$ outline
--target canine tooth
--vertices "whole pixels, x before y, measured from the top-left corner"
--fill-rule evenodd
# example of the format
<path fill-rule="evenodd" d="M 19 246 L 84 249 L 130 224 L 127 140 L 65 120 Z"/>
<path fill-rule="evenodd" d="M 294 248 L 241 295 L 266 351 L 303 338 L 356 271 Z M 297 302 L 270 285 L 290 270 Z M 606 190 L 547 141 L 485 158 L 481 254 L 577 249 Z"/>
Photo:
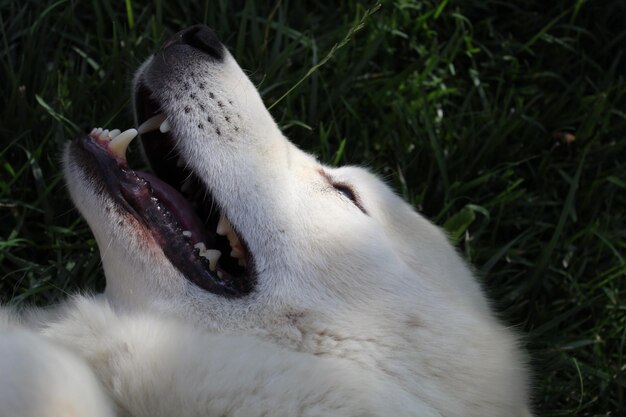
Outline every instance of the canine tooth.
<path fill-rule="evenodd" d="M 203 251 L 202 252 L 201 250 L 200 255 L 209 261 L 209 269 L 213 271 L 215 271 L 217 266 L 218 261 L 221 256 L 221 252 L 219 250 L 213 249 L 208 249 Z"/>
<path fill-rule="evenodd" d="M 217 225 L 216 232 L 218 234 L 223 236 L 227 236 L 231 233 L 228 232 L 233 232 L 232 226 L 231 225 L 227 218 L 222 214 L 221 214 Z"/>
<path fill-rule="evenodd" d="M 109 135 L 112 140 L 113 139 L 121 133 L 121 130 L 119 129 L 114 129 L 109 132 Z"/>
<path fill-rule="evenodd" d="M 109 149 L 115 154 L 121 158 L 126 159 L 126 151 L 128 146 L 132 140 L 136 137 L 138 133 L 136 129 L 132 128 L 121 133 L 115 137 L 115 139 L 111 140 L 108 145 Z"/>
<path fill-rule="evenodd" d="M 160 132 L 165 133 L 169 132 L 171 129 L 171 127 L 169 121 L 166 119 L 160 124 L 159 128 Z"/>
<path fill-rule="evenodd" d="M 206 246 L 203 242 L 199 242 L 194 245 L 194 248 L 198 249 L 200 252 L 201 253 L 205 251 L 206 251 Z"/>
<path fill-rule="evenodd" d="M 187 237 L 191 237 L 192 236 L 192 232 L 188 230 L 185 230 L 182 232 L 183 236 Z"/>
<path fill-rule="evenodd" d="M 144 121 L 137 129 L 139 135 L 158 129 L 163 122 L 165 121 L 166 117 L 165 113 L 160 113 Z"/>

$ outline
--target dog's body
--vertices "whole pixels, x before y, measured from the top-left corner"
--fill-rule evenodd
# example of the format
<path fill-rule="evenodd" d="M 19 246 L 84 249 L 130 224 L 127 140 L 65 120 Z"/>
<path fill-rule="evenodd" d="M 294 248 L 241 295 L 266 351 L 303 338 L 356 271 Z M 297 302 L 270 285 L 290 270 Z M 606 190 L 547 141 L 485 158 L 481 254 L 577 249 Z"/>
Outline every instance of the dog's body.
<path fill-rule="evenodd" d="M 227 267 L 223 255 L 217 268 L 195 235 L 202 234 L 207 243 L 219 239 L 200 230 L 190 214 L 174 207 L 179 201 L 156 178 L 129 170 L 119 143 L 96 132 L 69 145 L 65 154 L 65 175 L 72 198 L 87 220 L 98 242 L 107 280 L 107 292 L 96 298 L 77 297 L 52 312 L 33 312 L 21 317 L 0 316 L 0 416 L 321 416 L 520 417 L 529 415 L 527 379 L 524 361 L 513 334 L 495 319 L 477 282 L 440 230 L 426 221 L 377 178 L 359 167 L 328 168 L 298 149 L 281 134 L 246 75 L 209 30 L 196 27 L 180 33 L 141 67 L 134 81 L 139 122 L 159 109 L 169 124 L 160 128 L 169 134 L 143 133 L 144 151 L 160 177 L 171 171 L 163 155 L 175 153 L 188 178 L 192 174 L 219 209 L 218 235 L 225 216 L 232 225 L 227 237 L 241 266 Z M 152 146 L 173 138 L 173 148 L 159 154 Z M 184 228 L 185 239 L 177 237 Z"/>

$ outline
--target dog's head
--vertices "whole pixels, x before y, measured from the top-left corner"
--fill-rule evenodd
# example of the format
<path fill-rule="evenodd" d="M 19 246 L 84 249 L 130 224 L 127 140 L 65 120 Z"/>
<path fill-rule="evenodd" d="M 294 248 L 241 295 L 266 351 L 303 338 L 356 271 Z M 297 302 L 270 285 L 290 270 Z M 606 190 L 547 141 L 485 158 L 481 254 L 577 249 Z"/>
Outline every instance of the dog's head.
<path fill-rule="evenodd" d="M 226 49 L 207 27 L 197 26 L 178 33 L 140 67 L 134 81 L 134 104 L 143 153 L 155 174 L 131 170 L 125 157 L 126 146 L 138 134 L 133 128 L 125 132 L 95 130 L 71 143 L 65 151 L 65 175 L 71 195 L 92 229 L 100 249 L 107 282 L 106 297 L 120 308 L 159 311 L 210 329 L 253 333 L 298 350 L 352 359 L 387 378 L 393 378 L 408 391 L 436 402 L 453 394 L 467 399 L 465 406 L 474 407 L 476 398 L 508 408 L 511 401 L 525 402 L 525 380 L 512 336 L 495 322 L 473 276 L 440 231 L 422 217 L 371 173 L 359 167 L 333 168 L 322 164 L 286 140 L 264 105 L 256 89 Z M 457 403 L 444 401 L 452 410 Z"/>
<path fill-rule="evenodd" d="M 135 134 L 96 130 L 68 146 L 66 153 L 66 177 L 72 197 L 96 236 L 107 278 L 107 297 L 114 303 L 131 308 L 156 307 L 214 327 L 228 327 L 234 324 L 266 322 L 268 317 L 289 316 L 313 312 L 327 315 L 329 322 L 362 321 L 364 326 L 387 325 L 388 320 L 404 320 L 403 314 L 416 315 L 415 305 L 428 306 L 436 297 L 448 297 L 451 304 L 487 311 L 478 287 L 441 232 L 417 214 L 374 175 L 359 167 L 330 168 L 296 147 L 283 136 L 251 82 L 210 29 L 198 25 L 178 33 L 140 67 L 134 81 L 134 104 L 143 151 L 155 174 L 151 175 L 129 169 L 125 156 L 125 147 Z"/>

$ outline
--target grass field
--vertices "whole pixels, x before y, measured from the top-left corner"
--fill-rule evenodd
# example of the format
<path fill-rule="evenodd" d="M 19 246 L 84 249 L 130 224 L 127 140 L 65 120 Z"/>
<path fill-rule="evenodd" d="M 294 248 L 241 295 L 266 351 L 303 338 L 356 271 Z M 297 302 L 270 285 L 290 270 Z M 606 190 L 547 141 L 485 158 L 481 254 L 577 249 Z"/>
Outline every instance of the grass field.
<path fill-rule="evenodd" d="M 59 171 L 60 148 L 77 134 L 94 126 L 132 127 L 128 87 L 134 68 L 170 35 L 184 26 L 202 22 L 214 27 L 258 87 L 277 121 L 293 141 L 333 164 L 355 163 L 372 167 L 428 217 L 446 228 L 457 246 L 472 263 L 504 320 L 521 331 L 533 359 L 536 411 L 539 416 L 626 416 L 626 4 L 623 0 L 589 1 L 409 1 L 384 2 L 377 11 L 374 3 L 290 0 L 267 2 L 217 0 L 203 5 L 184 6 L 177 2 L 99 1 L 0 1 L 0 302 L 49 304 L 76 290 L 101 289 L 104 283 L 94 239 L 68 200 Z"/>

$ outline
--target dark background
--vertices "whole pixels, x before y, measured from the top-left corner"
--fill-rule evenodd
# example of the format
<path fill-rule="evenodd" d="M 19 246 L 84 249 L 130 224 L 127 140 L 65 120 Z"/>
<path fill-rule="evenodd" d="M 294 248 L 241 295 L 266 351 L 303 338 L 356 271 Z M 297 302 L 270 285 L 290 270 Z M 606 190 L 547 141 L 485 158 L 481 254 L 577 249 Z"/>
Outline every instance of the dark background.
<path fill-rule="evenodd" d="M 626 3 L 622 1 L 387 1 L 371 16 L 375 3 L 291 0 L 262 3 L 251 1 L 213 1 L 204 3 L 124 1 L 0 1 L 0 302 L 15 304 L 51 304 L 73 291 L 100 290 L 104 284 L 96 247 L 87 226 L 70 203 L 59 172 L 60 148 L 73 137 L 96 126 L 125 129 L 133 125 L 129 102 L 129 86 L 134 68 L 169 36 L 189 24 L 206 23 L 214 28 L 257 86 L 277 121 L 294 142 L 332 164 L 356 163 L 371 167 L 426 216 L 447 229 L 454 243 L 474 267 L 504 321 L 519 330 L 532 356 L 537 414 L 543 416 L 625 416 L 626 268 L 626 64 Z"/>

